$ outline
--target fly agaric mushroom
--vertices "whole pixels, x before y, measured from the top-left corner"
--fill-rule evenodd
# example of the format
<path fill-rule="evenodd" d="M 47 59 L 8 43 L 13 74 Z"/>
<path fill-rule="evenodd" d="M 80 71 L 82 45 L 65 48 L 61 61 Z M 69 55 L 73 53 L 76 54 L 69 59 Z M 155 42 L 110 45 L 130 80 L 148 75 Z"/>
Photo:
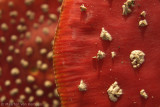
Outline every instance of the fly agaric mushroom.
<path fill-rule="evenodd" d="M 57 10 L 61 4 L 58 0 L 1 0 L 0 3 L 0 100 L 1 106 L 20 106 L 23 104 L 24 107 L 34 106 L 38 105 L 46 107 L 59 107 L 60 103 L 54 81 L 54 75 L 52 65 L 52 58 L 53 54 L 52 51 L 53 37 L 57 23 L 59 12 Z"/>
<path fill-rule="evenodd" d="M 55 75 L 62 106 L 65 107 L 145 107 L 160 107 L 160 88 L 159 84 L 160 80 L 160 70 L 159 66 L 160 62 L 159 50 L 160 42 L 160 21 L 159 23 L 160 15 L 160 0 L 99 0 L 101 1 L 93 0 L 64 0 L 63 3 L 60 19 L 56 34 L 53 51 L 54 51 L 54 67 Z M 102 59 L 98 59 L 96 55 L 99 50 L 105 53 L 105 57 Z M 112 41 L 103 39 L 104 34 L 107 37 L 112 37 Z M 80 9 L 83 4 L 87 9 L 85 12 Z M 80 90 L 80 86 L 86 86 L 83 91 Z M 112 52 L 116 53 L 116 57 L 110 54 Z M 148 14 L 142 15 L 143 10 Z M 102 29 L 104 33 L 102 37 L 101 35 Z"/>

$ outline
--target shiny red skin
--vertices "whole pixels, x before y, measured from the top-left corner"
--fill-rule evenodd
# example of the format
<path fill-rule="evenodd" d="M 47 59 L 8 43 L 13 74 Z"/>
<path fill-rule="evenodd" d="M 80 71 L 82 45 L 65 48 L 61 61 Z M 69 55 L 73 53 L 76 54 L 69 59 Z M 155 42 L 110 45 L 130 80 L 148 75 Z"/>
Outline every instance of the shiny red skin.
<path fill-rule="evenodd" d="M 0 8 L 3 12 L 2 17 L 0 20 L 0 25 L 5 22 L 8 25 L 9 29 L 8 31 L 4 31 L 0 30 L 0 37 L 4 36 L 6 39 L 6 43 L 4 43 L 4 44 L 0 42 L 0 48 L 3 52 L 3 54 L 0 58 L 0 66 L 2 69 L 2 74 L 0 77 L 0 83 L 3 90 L 4 91 L 0 92 L 0 97 L 4 94 L 7 98 L 5 102 L 3 103 L 9 103 L 9 99 L 14 99 L 15 103 L 20 104 L 17 100 L 19 97 L 19 95 L 23 94 L 27 97 L 24 101 L 24 103 L 29 104 L 28 99 L 31 95 L 35 97 L 35 100 L 31 103 L 35 103 L 37 101 L 41 103 L 41 105 L 43 101 L 46 101 L 50 106 L 52 105 L 52 101 L 55 99 L 59 100 L 60 99 L 55 96 L 51 97 L 53 98 L 48 98 L 48 93 L 52 92 L 53 93 L 56 87 L 55 83 L 54 78 L 52 59 L 48 59 L 47 60 L 46 55 L 40 55 L 40 50 L 41 48 L 45 48 L 47 49 L 47 53 L 51 51 L 52 51 L 52 46 L 51 42 L 53 38 L 57 24 L 58 21 L 53 22 L 52 24 L 48 25 L 48 14 L 53 13 L 57 15 L 57 17 L 59 17 L 59 13 L 56 9 L 62 4 L 56 0 L 36 0 L 33 4 L 29 6 L 25 5 L 24 0 L 1 0 L 0 3 Z M 21 33 L 17 32 L 16 26 L 21 23 L 19 22 L 20 18 L 24 18 L 25 20 L 25 25 L 28 27 L 27 31 L 31 32 L 32 36 L 28 39 L 24 37 L 20 39 L 20 34 L 25 34 L 25 32 Z M 36 66 L 36 61 L 39 59 L 43 61 L 43 62 L 48 64 L 48 70 L 46 71 L 42 71 L 37 69 Z M 9 16 L 9 12 L 13 10 L 18 10 L 18 16 L 15 18 L 16 22 L 15 24 L 11 24 L 10 21 L 11 17 Z M 35 90 L 32 85 L 36 85 L 44 91 L 44 95 L 41 97 L 37 97 L 35 94 Z M 26 10 L 31 10 L 35 12 L 35 16 L 34 20 L 29 20 L 26 15 Z M 20 54 L 14 54 L 14 52 L 9 52 L 8 50 L 8 46 L 9 46 L 12 45 L 16 48 L 20 49 Z M 13 67 L 17 67 L 20 71 L 19 75 L 15 77 L 10 74 L 10 72 Z M 49 5 L 49 9 L 48 13 L 43 13 L 41 9 L 41 5 L 45 3 Z M 19 91 L 18 95 L 14 96 L 10 96 L 9 91 L 13 88 L 17 88 L 20 90 Z M 26 68 L 22 67 L 22 66 L 19 61 L 23 58 L 29 62 L 29 66 Z M 30 84 L 26 80 L 27 75 L 31 75 L 35 77 L 35 82 Z M 26 48 L 29 46 L 33 48 L 33 54 L 30 56 L 26 56 Z M 32 94 L 28 95 L 25 94 L 24 90 L 26 86 L 29 86 L 32 90 Z M 49 88 L 44 87 L 44 81 L 47 80 L 51 81 L 53 85 Z M 14 43 L 10 40 L 10 36 L 14 34 L 18 36 L 18 40 Z M 45 16 L 45 20 L 42 24 L 38 23 L 39 16 L 43 14 Z M 35 41 L 36 36 L 42 37 L 43 41 L 42 43 L 38 45 Z M 8 63 L 5 58 L 9 55 L 13 55 L 13 61 L 12 63 Z M 48 28 L 50 31 L 48 35 L 44 35 L 42 31 L 44 27 Z M 16 78 L 20 78 L 22 80 L 22 84 L 18 86 L 15 82 Z M 12 84 L 8 87 L 4 86 L 4 84 L 5 80 L 10 80 Z M 9 1 L 13 1 L 14 5 L 13 9 L 9 7 L 8 4 Z M 39 24 L 39 27 L 36 29 L 32 26 L 35 22 Z M 18 44 L 20 40 L 24 42 L 22 46 Z M 29 105 L 26 105 L 26 107 L 29 107 Z"/>
<path fill-rule="evenodd" d="M 58 89 L 62 103 L 63 107 L 160 107 L 160 94 L 159 92 L 160 88 L 159 84 L 160 80 L 160 70 L 159 66 L 160 62 L 160 53 L 159 49 L 160 43 L 160 21 L 159 23 L 160 15 L 160 0 L 135 0 L 135 5 L 132 10 L 130 14 L 126 16 L 122 15 L 122 6 L 126 0 L 84 0 L 86 1 L 78 0 L 64 0 L 62 8 L 62 13 L 60 18 L 60 22 L 57 30 L 54 48 L 54 67 Z M 136 69 L 133 68 L 129 57 L 132 50 L 142 50 L 145 54 L 145 61 L 140 68 Z M 111 102 L 108 96 L 107 90 L 114 81 L 118 82 L 120 87 L 123 91 L 123 95 L 119 98 L 117 102 Z M 104 27 L 111 34 L 113 39 L 111 42 L 102 40 L 100 37 L 101 28 Z M 143 19 L 140 15 L 142 11 L 148 12 L 145 18 L 148 22 L 148 26 L 144 27 L 139 27 L 138 22 Z M 106 53 L 106 57 L 102 60 L 96 61 L 98 60 L 91 58 L 97 55 L 98 50 L 102 50 Z M 87 86 L 87 92 L 79 92 L 78 87 L 80 80 L 84 80 Z M 144 88 L 148 95 L 148 99 L 144 99 L 144 98 L 140 96 L 140 90 Z M 80 7 L 83 3 L 87 8 L 87 10 L 81 13 Z M 110 54 L 113 50 L 118 54 L 113 60 Z"/>

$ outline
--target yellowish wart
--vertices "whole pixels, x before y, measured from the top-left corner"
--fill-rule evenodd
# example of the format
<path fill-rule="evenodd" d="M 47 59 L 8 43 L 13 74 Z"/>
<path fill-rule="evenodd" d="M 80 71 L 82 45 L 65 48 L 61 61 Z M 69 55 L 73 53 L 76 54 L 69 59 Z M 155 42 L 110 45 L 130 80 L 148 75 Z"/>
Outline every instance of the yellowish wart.
<path fill-rule="evenodd" d="M 85 81 L 81 80 L 79 86 L 78 84 L 79 91 L 86 91 L 87 89 L 87 85 L 83 82 Z"/>
<path fill-rule="evenodd" d="M 115 81 L 109 88 L 107 91 L 109 98 L 111 101 L 116 102 L 118 99 L 123 93 L 122 89 L 120 88 L 117 81 Z"/>
<path fill-rule="evenodd" d="M 104 27 L 102 27 L 102 31 L 101 32 L 100 37 L 104 40 L 112 41 L 112 37 L 109 32 L 104 29 Z"/>
<path fill-rule="evenodd" d="M 111 55 L 113 59 L 116 55 L 116 52 L 112 51 L 114 52 L 111 52 Z"/>
<path fill-rule="evenodd" d="M 122 14 L 125 15 L 127 15 L 132 12 L 131 7 L 135 6 L 134 5 L 135 0 L 127 0 L 122 6 L 122 10 L 123 10 Z"/>
<path fill-rule="evenodd" d="M 97 59 L 103 59 L 106 55 L 103 51 L 99 50 L 97 54 Z"/>
<path fill-rule="evenodd" d="M 133 66 L 133 68 L 137 68 L 141 66 L 141 63 L 142 65 L 145 60 L 144 58 L 145 54 L 143 51 L 139 50 L 135 50 L 133 51 L 132 51 L 130 55 L 131 63 Z"/>
<path fill-rule="evenodd" d="M 87 9 L 84 5 L 83 3 L 80 7 L 81 11 L 86 11 Z"/>
<path fill-rule="evenodd" d="M 145 18 L 144 20 L 140 20 L 139 23 L 139 25 L 140 27 L 144 27 L 148 25 L 147 21 L 146 20 Z"/>
<path fill-rule="evenodd" d="M 142 11 L 141 14 L 141 16 L 145 17 L 146 15 L 146 11 Z"/>
<path fill-rule="evenodd" d="M 148 96 L 144 89 L 143 88 L 140 92 L 140 94 L 143 98 L 147 99 L 148 97 Z"/>

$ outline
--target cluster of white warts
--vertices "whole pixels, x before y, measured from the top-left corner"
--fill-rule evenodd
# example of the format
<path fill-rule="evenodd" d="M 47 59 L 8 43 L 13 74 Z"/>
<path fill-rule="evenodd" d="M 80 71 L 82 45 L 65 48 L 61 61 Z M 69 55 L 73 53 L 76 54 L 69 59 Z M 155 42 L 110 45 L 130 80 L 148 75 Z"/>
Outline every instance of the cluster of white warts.
<path fill-rule="evenodd" d="M 135 1 L 136 0 L 127 0 L 122 6 L 122 11 L 123 9 L 122 14 L 123 15 L 127 15 L 132 12 L 131 7 L 134 7 Z M 144 27 L 148 25 L 147 20 L 145 19 L 141 20 L 140 20 L 138 24 L 139 24 L 140 27 Z M 111 41 L 112 39 L 109 33 L 107 31 L 106 34 L 108 33 L 108 34 L 107 38 L 105 35 L 103 38 L 104 40 L 108 40 Z M 82 12 L 87 10 L 87 8 L 83 3 L 80 7 L 80 8 Z M 143 17 L 147 16 L 146 15 L 146 11 L 142 11 L 140 15 Z M 104 28 L 103 29 L 105 32 Z"/>
<path fill-rule="evenodd" d="M 143 51 L 139 50 L 135 50 L 131 52 L 130 55 L 131 63 L 133 66 L 133 68 L 137 68 L 140 67 L 141 64 L 143 64 L 144 60 L 145 53 Z M 110 100 L 114 102 L 116 102 L 118 99 L 123 93 L 123 91 L 119 86 L 117 81 L 116 81 L 108 88 L 107 92 Z M 110 33 L 103 28 L 102 29 L 102 30 L 100 34 L 100 38 L 102 38 L 102 40 L 112 41 L 112 37 L 111 37 Z M 79 91 L 87 91 L 87 87 L 86 83 L 82 80 L 81 80 L 79 85 L 78 86 Z M 97 58 L 99 60 L 103 59 L 103 57 L 104 59 L 106 55 L 103 51 L 99 50 L 96 57 L 95 55 L 93 58 Z M 143 98 L 147 99 L 148 97 L 148 96 L 144 89 L 142 89 L 141 91 L 140 89 L 140 94 Z M 117 55 L 116 54 L 115 52 L 111 52 L 112 59 L 113 58 Z"/>
<path fill-rule="evenodd" d="M 137 68 L 141 66 L 145 60 L 144 59 L 145 53 L 143 51 L 139 50 L 135 50 L 131 52 L 130 55 L 131 64 L 133 65 L 133 68 Z M 118 99 L 123 93 L 123 91 L 119 86 L 117 81 L 116 81 L 108 88 L 107 92 L 110 100 L 114 102 L 116 102 Z M 122 6 L 123 11 L 123 15 L 127 15 L 133 11 L 129 8 L 131 7 L 135 6 L 134 5 L 135 0 L 127 0 Z M 100 38 L 103 40 L 112 41 L 112 37 L 110 33 L 104 29 L 104 28 L 103 26 L 100 34 Z M 81 80 L 79 85 L 78 86 L 79 91 L 87 91 L 87 87 L 86 83 L 82 80 Z M 106 55 L 104 51 L 99 50 L 96 57 L 95 55 L 93 58 L 96 58 L 100 60 L 104 58 L 105 58 Z M 147 26 L 148 24 L 145 18 L 144 20 L 140 20 L 139 22 L 139 26 L 142 27 Z M 141 91 L 140 89 L 140 94 L 143 98 L 147 99 L 148 97 L 148 96 L 144 89 L 142 89 Z M 86 11 L 87 9 L 84 5 L 83 3 L 80 7 L 81 11 Z M 142 11 L 140 15 L 144 17 L 146 16 L 146 12 L 144 11 Z M 111 52 L 112 59 L 113 58 L 117 55 L 116 54 L 113 50 L 113 52 Z"/>
<path fill-rule="evenodd" d="M 127 0 L 122 6 L 123 11 L 123 15 L 127 15 L 132 12 L 131 7 L 134 7 L 134 4 L 135 0 Z"/>
<path fill-rule="evenodd" d="M 127 0 L 122 6 L 122 10 L 123 10 L 122 14 L 125 15 L 127 15 L 132 12 L 131 7 L 134 7 L 135 0 Z M 139 25 L 140 27 L 144 27 L 148 25 L 148 24 L 146 19 L 143 19 L 139 21 Z M 142 11 L 140 15 L 141 16 L 145 18 L 146 14 L 146 11 Z"/>
<path fill-rule="evenodd" d="M 9 94 L 12 96 L 18 95 L 19 97 L 17 101 L 20 102 L 21 102 L 26 99 L 26 95 L 25 94 L 30 94 L 33 96 L 29 96 L 28 100 L 29 102 L 33 102 L 34 101 L 36 97 L 34 96 L 33 95 L 33 90 L 28 86 L 27 85 L 24 89 L 24 94 L 20 94 L 20 91 L 17 87 L 10 89 Z M 19 20 L 20 22 L 21 23 L 16 26 L 18 32 L 23 33 L 23 34 L 20 35 L 20 38 L 23 38 L 25 36 L 28 40 L 31 36 L 31 32 L 27 31 L 27 25 L 25 25 L 25 20 L 24 18 L 20 18 Z M 15 77 L 16 77 L 15 84 L 19 85 L 22 84 L 23 84 L 21 78 L 18 78 L 18 76 L 21 73 L 19 68 L 15 67 L 14 67 L 10 70 L 10 74 Z M 16 22 L 16 20 L 12 18 L 15 18 L 19 16 L 19 15 L 18 11 L 14 10 L 9 11 L 9 15 L 11 18 L 10 22 L 11 24 L 15 24 Z M 44 96 L 45 92 L 44 90 L 40 88 L 35 84 L 34 85 L 35 94 L 37 97 L 41 97 Z M 52 51 L 48 52 L 48 50 L 44 48 L 40 49 L 40 54 L 43 55 L 45 54 L 48 59 L 52 59 L 53 54 Z M 37 60 L 37 68 L 42 70 L 46 70 L 48 69 L 48 65 L 40 60 Z M 33 23 L 33 27 L 38 30 L 39 24 L 43 23 L 45 18 L 44 15 L 40 15 L 38 22 L 40 23 Z M 51 23 L 57 20 L 57 18 L 56 14 L 50 13 L 49 14 L 48 25 L 53 24 Z M 29 20 L 33 20 L 35 17 L 35 15 L 36 13 L 30 10 L 27 10 L 26 12 L 26 16 L 27 16 Z M 14 45 L 10 45 L 9 47 L 8 45 L 8 51 L 13 52 L 16 54 L 18 54 L 20 53 L 20 49 L 14 47 Z M 8 31 L 10 30 L 9 25 L 6 24 L 8 23 L 2 23 L 0 26 L 0 30 L 4 31 Z M 29 83 L 34 83 L 36 80 L 34 76 L 30 75 L 29 74 L 26 78 L 26 81 Z M 9 100 L 9 103 L 13 103 L 15 101 L 12 99 L 6 99 L 8 98 L 4 95 L 1 95 L 0 100 L 1 103 L 7 101 L 5 100 Z M 49 8 L 48 4 L 42 4 L 41 7 L 41 9 L 43 13 L 47 13 L 49 9 Z M 31 56 L 34 52 L 34 49 L 31 47 L 27 47 L 26 50 L 26 54 L 27 56 Z M 29 62 L 26 60 L 25 59 L 21 59 L 20 62 L 21 65 L 25 68 L 29 66 Z M 51 81 L 47 80 L 45 80 L 44 83 L 44 87 L 49 88 L 51 88 L 53 84 L 52 83 Z M 49 93 L 48 96 L 48 98 L 53 98 L 53 96 L 54 96 L 58 97 L 58 94 L 56 88 L 54 91 Z M 17 35 L 11 35 L 10 39 L 13 43 L 17 42 L 19 38 L 18 37 Z M 10 55 L 9 54 L 6 58 L 6 60 L 9 64 L 10 63 L 14 61 L 14 57 Z M 40 44 L 44 41 L 43 40 L 41 37 L 37 36 L 35 40 L 36 44 Z M 46 27 L 45 26 L 42 30 L 42 31 L 44 35 L 48 35 L 49 33 L 49 29 Z M 12 85 L 12 84 L 11 80 L 5 80 L 4 85 L 6 87 L 8 87 Z M 0 39 L 0 43 L 6 44 L 7 40 L 5 37 L 6 36 L 1 36 Z M 24 1 L 27 6 L 32 4 L 35 0 L 24 0 Z M 60 102 L 56 99 L 53 99 L 53 106 L 58 107 L 59 103 Z M 8 4 L 9 8 L 13 8 L 14 6 L 14 2 L 10 0 Z M 0 56 L 3 56 L 3 51 L 4 50 L 0 49 Z M 2 14 L 3 12 L 0 8 L 0 19 L 2 18 Z M 3 70 L 0 65 L 0 75 L 2 75 Z M 23 41 L 19 41 L 19 46 L 21 46 L 23 45 Z M 3 89 L 0 85 L 0 92 L 4 91 L 3 90 Z M 47 103 L 47 102 L 43 101 L 44 106 L 49 103 Z M 36 104 L 34 105 L 40 104 L 38 101 L 34 103 Z M 58 0 L 59 2 L 62 0 Z M 24 31 L 25 32 L 27 33 L 24 34 Z M 53 45 L 53 41 L 51 44 Z M 46 106 L 48 107 L 50 105 Z M 58 9 L 57 10 L 59 13 Z"/>
<path fill-rule="evenodd" d="M 123 93 L 123 91 L 118 84 L 118 82 L 116 81 L 112 84 L 111 84 L 107 91 L 109 98 L 111 101 L 116 102 L 118 99 Z M 87 91 L 87 87 L 86 83 L 82 80 L 81 80 L 79 85 L 78 86 L 79 91 Z M 148 96 L 144 89 L 142 89 L 140 90 L 140 94 L 143 98 L 147 99 L 148 97 Z"/>

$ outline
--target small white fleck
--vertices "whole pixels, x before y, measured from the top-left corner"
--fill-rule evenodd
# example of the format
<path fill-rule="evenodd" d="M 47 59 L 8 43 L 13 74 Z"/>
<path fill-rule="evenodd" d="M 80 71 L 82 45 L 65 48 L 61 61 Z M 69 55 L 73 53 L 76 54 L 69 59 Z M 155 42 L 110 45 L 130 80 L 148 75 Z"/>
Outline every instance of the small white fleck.
<path fill-rule="evenodd" d="M 142 11 L 140 15 L 144 17 L 146 16 L 146 11 Z"/>
<path fill-rule="evenodd" d="M 40 48 L 40 54 L 43 55 L 47 53 L 47 49 L 46 48 L 42 48 L 41 50 Z"/>
<path fill-rule="evenodd" d="M 133 103 L 135 104 L 138 103 L 134 101 Z"/>
<path fill-rule="evenodd" d="M 20 50 L 16 48 L 14 51 L 15 54 L 19 54 L 20 52 Z"/>
<path fill-rule="evenodd" d="M 100 37 L 104 40 L 112 41 L 112 37 L 109 32 L 104 29 L 104 27 L 102 27 L 102 31 L 101 32 Z"/>
<path fill-rule="evenodd" d="M 47 89 L 48 88 L 52 86 L 52 82 L 48 80 L 47 79 L 44 83 L 44 85 Z"/>
<path fill-rule="evenodd" d="M 81 80 L 79 85 L 78 86 L 79 91 L 86 91 L 87 89 L 87 85 L 83 82 L 85 81 Z"/>
<path fill-rule="evenodd" d="M 97 54 L 97 59 L 101 59 L 105 58 L 106 55 L 103 51 L 99 50 Z"/>
<path fill-rule="evenodd" d="M 33 51 L 32 47 L 27 47 L 26 50 L 26 55 L 28 56 L 32 55 Z"/>
<path fill-rule="evenodd" d="M 6 31 L 8 30 L 8 25 L 6 23 L 2 23 L 1 26 L 1 30 Z"/>
<path fill-rule="evenodd" d="M 37 35 L 35 42 L 38 44 L 42 43 L 42 38 L 38 36 Z"/>
<path fill-rule="evenodd" d="M 18 16 L 18 12 L 16 11 L 11 11 L 9 15 L 12 17 L 17 17 Z"/>
<path fill-rule="evenodd" d="M 28 6 L 32 4 L 34 1 L 35 0 L 25 0 L 25 4 Z"/>
<path fill-rule="evenodd" d="M 123 15 L 127 15 L 133 11 L 128 7 L 128 6 L 125 2 L 124 5 L 122 5 L 123 12 L 122 13 Z"/>
<path fill-rule="evenodd" d="M 97 56 L 96 56 L 91 57 L 97 59 Z"/>
<path fill-rule="evenodd" d="M 57 12 L 60 13 L 61 13 L 61 9 L 62 9 L 60 5 L 57 9 Z"/>
<path fill-rule="evenodd" d="M 8 6 L 12 8 L 14 5 L 15 4 L 11 1 L 9 1 Z"/>
<path fill-rule="evenodd" d="M 29 87 L 25 87 L 25 90 L 24 90 L 26 94 L 31 94 L 32 92 L 31 88 Z"/>
<path fill-rule="evenodd" d="M 148 96 L 144 89 L 143 88 L 140 92 L 140 94 L 143 98 L 147 99 L 148 97 Z"/>
<path fill-rule="evenodd" d="M 0 98 L 0 102 L 2 102 L 6 101 L 7 97 L 6 99 L 6 96 L 2 95 Z"/>
<path fill-rule="evenodd" d="M 56 21 L 57 19 L 57 18 L 56 14 L 49 14 L 49 18 L 53 21 Z"/>
<path fill-rule="evenodd" d="M 49 29 L 46 27 L 43 28 L 43 33 L 46 35 L 50 34 L 49 33 Z"/>
<path fill-rule="evenodd" d="M 4 84 L 6 86 L 10 86 L 11 84 L 10 80 L 6 80 Z"/>
<path fill-rule="evenodd" d="M 26 31 L 27 30 L 27 26 L 23 25 L 17 25 L 17 31 L 21 33 Z"/>
<path fill-rule="evenodd" d="M 37 91 L 36 89 L 36 96 L 40 97 L 43 96 L 44 92 L 42 89 L 38 89 Z"/>
<path fill-rule="evenodd" d="M 31 32 L 26 32 L 25 35 L 25 36 L 28 40 L 31 36 Z"/>
<path fill-rule="evenodd" d="M 54 44 L 54 40 L 52 40 L 51 43 L 52 47 Z"/>
<path fill-rule="evenodd" d="M 36 67 L 40 69 L 41 65 L 42 65 L 42 61 L 41 60 L 37 60 L 36 65 L 38 66 Z"/>
<path fill-rule="evenodd" d="M 134 7 L 135 1 L 136 0 L 127 0 L 125 3 L 130 7 Z"/>
<path fill-rule="evenodd" d="M 53 101 L 53 105 L 54 107 L 58 107 L 60 103 L 59 102 L 58 100 L 54 99 Z"/>
<path fill-rule="evenodd" d="M 20 62 L 21 64 L 24 68 L 25 68 L 29 66 L 29 65 L 28 61 L 27 61 L 23 59 L 22 58 Z"/>
<path fill-rule="evenodd" d="M 39 18 L 39 23 L 43 23 L 44 21 L 44 15 L 40 15 Z"/>
<path fill-rule="evenodd" d="M 127 0 L 122 6 L 122 10 L 123 10 L 122 14 L 125 15 L 127 15 L 133 11 L 129 8 L 131 7 L 134 7 L 134 4 L 135 0 Z"/>
<path fill-rule="evenodd" d="M 15 67 L 11 69 L 11 75 L 16 76 L 17 74 L 18 76 L 20 72 L 18 68 Z"/>
<path fill-rule="evenodd" d="M 59 97 L 59 95 L 57 89 L 54 89 L 54 96 Z"/>
<path fill-rule="evenodd" d="M 0 41 L 1 43 L 5 43 L 6 41 L 6 39 L 3 35 L 1 38 L 0 36 Z"/>
<path fill-rule="evenodd" d="M 12 43 L 13 42 L 17 41 L 17 39 L 18 39 L 16 35 L 12 35 L 11 38 Z"/>
<path fill-rule="evenodd" d="M 14 88 L 10 91 L 10 95 L 13 96 L 17 94 L 18 94 L 19 91 L 18 88 Z"/>
<path fill-rule="evenodd" d="M 33 76 L 29 75 L 28 77 L 27 75 L 27 80 L 29 83 L 33 83 L 35 80 L 35 78 Z"/>
<path fill-rule="evenodd" d="M 144 27 L 148 25 L 147 21 L 146 20 L 145 18 L 144 20 L 140 20 L 139 23 L 139 25 L 140 27 Z"/>
<path fill-rule="evenodd" d="M 41 8 L 44 13 L 48 12 L 49 8 L 48 4 L 43 4 L 42 3 Z"/>
<path fill-rule="evenodd" d="M 8 48 L 8 50 L 12 52 L 14 50 L 14 46 L 12 45 L 11 44 Z"/>
<path fill-rule="evenodd" d="M 83 3 L 80 7 L 81 11 L 86 11 L 87 9 L 84 5 Z"/>
<path fill-rule="evenodd" d="M 26 12 L 26 16 L 30 19 L 28 20 L 33 20 L 35 17 L 35 13 L 33 11 L 29 10 Z"/>
<path fill-rule="evenodd" d="M 16 84 L 18 85 L 22 83 L 22 80 L 19 78 L 18 77 L 15 81 Z"/>
<path fill-rule="evenodd" d="M 52 59 L 53 57 L 53 52 L 51 50 L 47 55 L 48 60 L 49 59 Z"/>
<path fill-rule="evenodd" d="M 19 96 L 20 101 L 21 100 L 25 100 L 26 96 L 22 94 Z"/>
<path fill-rule="evenodd" d="M 33 102 L 34 100 L 34 96 L 30 96 L 28 99 L 29 102 Z"/>
<path fill-rule="evenodd" d="M 7 56 L 6 59 L 7 62 L 11 63 L 13 61 L 13 57 L 11 56 Z"/>
<path fill-rule="evenodd" d="M 113 52 L 111 52 L 112 59 L 113 58 L 117 55 L 116 54 L 113 50 Z"/>
<path fill-rule="evenodd" d="M 48 69 L 48 65 L 45 63 L 43 63 L 40 68 L 43 72 L 44 71 Z"/>

